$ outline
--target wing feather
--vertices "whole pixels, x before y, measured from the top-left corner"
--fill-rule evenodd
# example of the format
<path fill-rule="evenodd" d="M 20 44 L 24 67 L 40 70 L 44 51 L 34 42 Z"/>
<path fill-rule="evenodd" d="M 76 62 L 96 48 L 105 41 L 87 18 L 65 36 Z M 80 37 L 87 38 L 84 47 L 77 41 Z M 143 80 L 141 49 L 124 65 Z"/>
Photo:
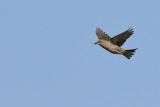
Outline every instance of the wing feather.
<path fill-rule="evenodd" d="M 96 30 L 96 34 L 98 38 L 99 39 L 103 39 L 108 41 L 112 38 L 104 32 L 99 28 L 97 26 Z"/>
<path fill-rule="evenodd" d="M 112 43 L 119 46 L 122 46 L 129 37 L 134 33 L 133 28 L 129 28 L 129 29 L 118 35 L 113 37 L 112 39 L 111 37 L 111 41 L 110 39 L 111 43 Z"/>

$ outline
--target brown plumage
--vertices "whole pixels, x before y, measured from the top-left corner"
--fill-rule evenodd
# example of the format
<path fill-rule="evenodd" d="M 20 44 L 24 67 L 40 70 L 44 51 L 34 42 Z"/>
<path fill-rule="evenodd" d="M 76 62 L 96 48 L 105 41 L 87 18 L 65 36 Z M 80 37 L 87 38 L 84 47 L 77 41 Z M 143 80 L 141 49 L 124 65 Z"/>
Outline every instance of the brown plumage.
<path fill-rule="evenodd" d="M 99 40 L 94 44 L 98 44 L 99 45 L 110 52 L 114 54 L 121 54 L 125 56 L 126 58 L 130 59 L 134 53 L 137 48 L 135 49 L 130 49 L 126 50 L 121 48 L 121 47 L 124 43 L 133 33 L 134 32 L 133 29 L 130 28 L 124 32 L 120 34 L 115 36 L 112 38 L 104 32 L 99 28 L 96 28 L 96 34 Z"/>

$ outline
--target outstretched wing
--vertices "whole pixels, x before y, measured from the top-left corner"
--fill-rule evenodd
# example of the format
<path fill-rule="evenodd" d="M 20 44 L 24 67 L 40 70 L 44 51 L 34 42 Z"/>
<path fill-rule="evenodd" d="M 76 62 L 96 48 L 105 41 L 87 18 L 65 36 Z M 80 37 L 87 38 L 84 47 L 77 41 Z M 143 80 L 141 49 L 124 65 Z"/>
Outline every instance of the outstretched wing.
<path fill-rule="evenodd" d="M 99 28 L 97 26 L 96 30 L 96 34 L 98 38 L 99 39 L 103 39 L 108 41 L 112 38 L 108 35 L 104 33 L 106 32 L 104 32 Z"/>
<path fill-rule="evenodd" d="M 124 43 L 133 33 L 134 32 L 132 28 L 129 28 L 129 29 L 122 33 L 118 35 L 113 37 L 112 39 L 111 37 L 111 41 L 110 39 L 111 43 L 112 43 L 119 46 L 122 46 Z"/>

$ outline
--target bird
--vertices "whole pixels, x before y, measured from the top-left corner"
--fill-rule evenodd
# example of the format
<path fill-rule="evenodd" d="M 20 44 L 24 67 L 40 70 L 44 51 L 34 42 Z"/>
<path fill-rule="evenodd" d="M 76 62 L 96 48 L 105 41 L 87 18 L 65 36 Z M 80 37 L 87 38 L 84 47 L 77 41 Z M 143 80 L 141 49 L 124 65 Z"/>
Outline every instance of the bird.
<path fill-rule="evenodd" d="M 99 40 L 93 44 L 101 45 L 100 46 L 108 51 L 113 54 L 119 54 L 124 56 L 128 59 L 130 59 L 135 52 L 138 48 L 132 49 L 125 49 L 121 48 L 121 47 L 130 36 L 134 33 L 133 28 L 130 27 L 129 29 L 111 38 L 109 35 L 104 32 L 99 28 L 97 26 L 96 30 L 96 34 Z"/>

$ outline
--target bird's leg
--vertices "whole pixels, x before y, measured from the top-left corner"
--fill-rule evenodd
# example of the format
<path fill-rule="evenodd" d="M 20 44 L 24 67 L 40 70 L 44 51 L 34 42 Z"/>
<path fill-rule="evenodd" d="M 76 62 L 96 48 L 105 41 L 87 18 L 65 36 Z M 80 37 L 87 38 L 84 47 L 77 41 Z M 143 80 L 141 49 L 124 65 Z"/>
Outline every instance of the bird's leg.
<path fill-rule="evenodd" d="M 114 51 L 118 54 L 122 54 L 122 52 L 118 50 L 114 49 Z"/>

